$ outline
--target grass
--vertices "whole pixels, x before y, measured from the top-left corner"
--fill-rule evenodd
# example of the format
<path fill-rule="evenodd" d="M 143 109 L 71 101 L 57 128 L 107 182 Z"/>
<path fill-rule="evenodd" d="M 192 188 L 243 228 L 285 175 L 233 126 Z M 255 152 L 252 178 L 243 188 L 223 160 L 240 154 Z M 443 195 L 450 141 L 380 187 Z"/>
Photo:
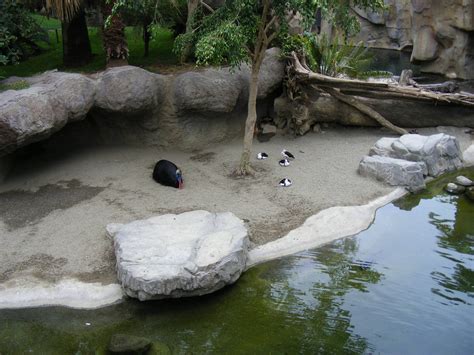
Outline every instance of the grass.
<path fill-rule="evenodd" d="M 64 68 L 62 61 L 62 43 L 61 24 L 58 20 L 38 15 L 32 15 L 36 20 L 44 29 L 48 30 L 50 41 L 49 46 L 42 44 L 43 52 L 40 54 L 29 58 L 16 65 L 0 66 L 0 77 L 7 78 L 11 76 L 17 76 L 22 77 L 31 76 L 49 70 L 57 69 L 62 71 L 88 73 L 104 70 L 106 64 L 100 29 L 96 27 L 89 27 L 89 35 L 92 51 L 94 56 L 91 62 L 84 66 L 73 68 Z M 125 32 L 129 48 L 129 64 L 136 66 L 143 67 L 152 71 L 160 69 L 164 66 L 172 66 L 177 64 L 177 60 L 172 51 L 174 38 L 170 30 L 162 28 L 156 28 L 153 33 L 153 38 L 150 43 L 150 51 L 148 57 L 144 58 L 144 44 L 142 39 L 141 32 L 132 27 L 127 27 Z M 56 39 L 56 30 L 58 37 Z"/>

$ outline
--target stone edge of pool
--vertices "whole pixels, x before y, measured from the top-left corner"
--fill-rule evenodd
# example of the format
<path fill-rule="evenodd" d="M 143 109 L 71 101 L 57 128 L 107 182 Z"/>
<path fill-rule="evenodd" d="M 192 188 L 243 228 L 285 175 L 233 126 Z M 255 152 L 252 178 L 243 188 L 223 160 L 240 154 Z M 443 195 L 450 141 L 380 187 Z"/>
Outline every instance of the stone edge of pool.
<path fill-rule="evenodd" d="M 249 251 L 247 269 L 263 262 L 296 253 L 322 245 L 338 239 L 356 234 L 368 228 L 373 220 L 377 209 L 407 194 L 406 190 L 402 188 L 396 188 L 395 190 L 364 205 L 358 206 L 340 206 L 328 208 L 310 217 L 299 227 L 291 231 L 285 236 L 275 241 L 257 247 Z M 125 297 L 120 284 L 87 283 L 72 279 L 64 279 L 54 284 L 39 280 L 40 279 L 13 279 L 0 286 L 0 309 L 8 309 L 53 306 L 61 306 L 80 309 L 92 309 L 108 306 L 119 302 Z"/>
<path fill-rule="evenodd" d="M 252 249 L 249 253 L 247 264 L 247 269 L 260 263 L 306 250 L 311 249 L 338 239 L 356 234 L 368 228 L 374 219 L 376 210 L 408 193 L 404 188 L 397 188 L 389 194 L 380 197 L 364 205 L 356 206 L 338 206 L 325 209 L 310 217 L 299 227 L 291 231 L 284 237 Z"/>

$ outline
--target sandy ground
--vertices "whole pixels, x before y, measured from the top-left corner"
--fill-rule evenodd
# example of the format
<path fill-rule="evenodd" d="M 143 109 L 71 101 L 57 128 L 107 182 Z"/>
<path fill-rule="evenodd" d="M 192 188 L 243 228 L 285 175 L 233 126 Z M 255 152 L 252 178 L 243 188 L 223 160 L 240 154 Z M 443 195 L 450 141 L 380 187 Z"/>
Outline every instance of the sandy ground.
<path fill-rule="evenodd" d="M 53 282 L 65 277 L 72 277 L 83 281 L 109 283 L 115 282 L 114 260 L 112 241 L 105 236 L 105 225 L 114 222 L 121 223 L 165 213 L 177 213 L 201 208 L 214 212 L 231 211 L 248 223 L 253 245 L 259 245 L 281 237 L 304 222 L 306 218 L 328 207 L 362 204 L 393 191 L 392 187 L 386 186 L 357 174 L 357 164 L 379 137 L 391 135 L 386 131 L 378 129 L 338 128 L 302 137 L 278 136 L 265 143 L 255 142 L 253 152 L 266 151 L 271 157 L 264 161 L 253 160 L 258 171 L 255 178 L 235 179 L 228 175 L 239 160 L 241 149 L 241 139 L 196 152 L 164 151 L 152 147 L 102 146 L 56 151 L 42 151 L 16 161 L 14 168 L 0 188 L 0 285 L 15 278 L 34 277 Z M 170 159 L 183 169 L 186 189 L 179 190 L 158 185 L 150 178 L 154 164 L 158 159 Z M 281 168 L 277 162 L 284 147 L 297 156 L 291 167 Z M 471 143 L 472 137 L 463 133 L 462 129 L 448 129 L 449 133 L 459 136 L 463 150 Z M 292 178 L 294 185 L 288 188 L 277 187 L 278 181 L 284 177 Z M 433 130 L 419 130 L 423 134 L 437 133 Z"/>

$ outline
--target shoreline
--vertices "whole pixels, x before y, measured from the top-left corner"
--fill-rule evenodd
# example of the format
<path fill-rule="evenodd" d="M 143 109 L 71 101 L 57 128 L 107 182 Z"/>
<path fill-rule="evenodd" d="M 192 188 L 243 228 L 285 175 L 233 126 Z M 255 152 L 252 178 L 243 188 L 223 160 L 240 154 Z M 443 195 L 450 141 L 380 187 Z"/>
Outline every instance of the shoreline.
<path fill-rule="evenodd" d="M 255 178 L 234 179 L 229 176 L 233 166 L 237 164 L 241 149 L 241 139 L 215 145 L 203 150 L 190 152 L 163 150 L 155 147 L 111 146 L 80 147 L 68 149 L 54 144 L 54 138 L 29 155 L 25 155 L 12 164 L 11 172 L 0 186 L 0 291 L 0 304 L 15 308 L 30 306 L 50 305 L 77 306 L 74 297 L 86 300 L 87 295 L 102 292 L 103 301 L 91 298 L 92 308 L 118 301 L 123 296 L 117 289 L 113 247 L 104 227 L 110 223 L 124 223 L 166 213 L 178 213 L 199 209 L 215 212 L 230 211 L 247 223 L 251 242 L 248 267 L 273 258 L 294 253 L 346 236 L 356 234 L 370 225 L 377 208 L 401 196 L 399 190 L 357 174 L 358 163 L 378 138 L 390 136 L 385 130 L 360 128 L 337 128 L 296 138 L 278 135 L 264 143 L 254 142 L 253 153 L 266 151 L 271 157 L 263 161 L 251 160 L 258 171 Z M 163 187 L 155 183 L 150 176 L 155 162 L 162 158 L 171 160 L 184 170 L 185 189 L 181 190 Z M 288 168 L 282 168 L 277 163 L 283 147 L 296 154 L 296 159 Z M 442 128 L 459 138 L 462 150 L 472 143 L 472 137 L 464 134 L 462 129 Z M 278 187 L 278 181 L 284 177 L 292 178 L 293 186 L 286 188 Z M 440 129 L 423 129 L 420 134 L 434 134 Z M 348 218 L 357 219 L 356 223 L 347 223 Z M 324 231 L 324 221 L 331 225 Z M 76 287 L 84 292 L 75 292 Z"/>
<path fill-rule="evenodd" d="M 252 267 L 270 260 L 287 256 L 309 249 L 315 248 L 338 239 L 354 235 L 368 228 L 375 218 L 375 214 L 378 209 L 405 195 L 409 192 L 402 188 L 397 188 L 387 195 L 378 198 L 362 206 L 340 206 L 328 208 L 310 217 L 299 227 L 293 230 L 284 237 L 249 250 L 246 271 Z M 9 285 L 0 285 L 0 309 L 10 309 L 59 306 L 77 309 L 95 309 L 109 306 L 123 301 L 126 297 L 119 284 L 114 283 L 106 285 L 98 283 L 88 283 L 70 279 L 63 279 L 53 284 L 48 284 L 36 279 L 28 280 L 12 280 Z M 333 222 L 343 219 L 345 224 L 350 226 L 336 231 Z"/>

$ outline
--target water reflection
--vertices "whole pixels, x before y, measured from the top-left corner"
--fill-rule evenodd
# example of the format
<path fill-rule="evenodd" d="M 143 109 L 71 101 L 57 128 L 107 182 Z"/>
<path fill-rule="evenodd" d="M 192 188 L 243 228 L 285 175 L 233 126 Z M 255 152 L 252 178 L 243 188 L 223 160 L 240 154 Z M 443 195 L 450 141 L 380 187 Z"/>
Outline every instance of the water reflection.
<path fill-rule="evenodd" d="M 429 213 L 429 223 L 435 226 L 439 233 L 437 242 L 438 248 L 435 252 L 447 261 L 430 274 L 441 288 L 433 288 L 432 291 L 437 295 L 454 304 L 461 303 L 472 304 L 472 299 L 474 296 L 474 271 L 472 268 L 474 265 L 474 236 L 474 204 L 463 197 L 445 196 L 444 201 L 448 200 L 455 208 L 454 218 L 444 218 L 434 213 Z"/>
<path fill-rule="evenodd" d="M 117 333 L 145 336 L 153 341 L 167 344 L 173 354 L 204 353 L 261 353 L 360 354 L 365 353 L 470 354 L 474 348 L 472 333 L 474 326 L 474 204 L 464 199 L 443 194 L 441 189 L 444 182 L 435 181 L 428 192 L 411 196 L 379 210 L 373 225 L 358 236 L 337 241 L 320 248 L 264 264 L 250 270 L 234 285 L 212 295 L 187 299 L 142 303 L 134 301 L 95 311 L 79 311 L 61 308 L 0 311 L 0 353 L 48 353 L 69 354 L 104 353 L 111 335 Z"/>
<path fill-rule="evenodd" d="M 372 269 L 372 262 L 363 260 L 357 255 L 358 247 L 358 240 L 354 238 L 348 238 L 331 244 L 319 249 L 300 254 L 281 261 L 262 276 L 271 282 L 270 295 L 274 308 L 287 314 L 287 322 L 300 323 L 304 335 L 302 339 L 302 350 L 307 352 L 330 353 L 364 353 L 373 349 L 365 338 L 354 332 L 351 323 L 351 313 L 344 305 L 344 298 L 348 291 L 368 292 L 367 285 L 378 283 L 382 278 L 382 274 Z"/>

